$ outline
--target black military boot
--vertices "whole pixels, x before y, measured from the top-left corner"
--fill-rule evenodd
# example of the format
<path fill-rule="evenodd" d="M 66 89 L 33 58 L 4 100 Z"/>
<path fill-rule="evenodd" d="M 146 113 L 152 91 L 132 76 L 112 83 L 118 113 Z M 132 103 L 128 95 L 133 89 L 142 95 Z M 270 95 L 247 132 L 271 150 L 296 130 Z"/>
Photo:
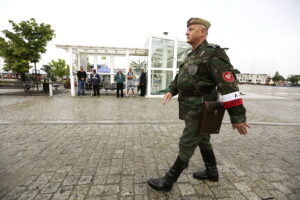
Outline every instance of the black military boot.
<path fill-rule="evenodd" d="M 212 149 L 210 150 L 206 150 L 200 149 L 203 160 L 206 168 L 205 170 L 193 173 L 193 177 L 196 179 L 203 180 L 208 180 L 216 182 L 219 180 L 218 170 L 216 165 L 216 161 L 214 153 Z"/>
<path fill-rule="evenodd" d="M 178 156 L 175 162 L 168 172 L 167 172 L 165 176 L 160 178 L 154 179 L 152 179 L 152 178 L 148 180 L 148 185 L 152 188 L 158 191 L 164 191 L 168 192 L 172 189 L 174 182 L 176 182 L 178 178 L 184 169 L 188 167 L 188 162 L 181 160 Z"/>

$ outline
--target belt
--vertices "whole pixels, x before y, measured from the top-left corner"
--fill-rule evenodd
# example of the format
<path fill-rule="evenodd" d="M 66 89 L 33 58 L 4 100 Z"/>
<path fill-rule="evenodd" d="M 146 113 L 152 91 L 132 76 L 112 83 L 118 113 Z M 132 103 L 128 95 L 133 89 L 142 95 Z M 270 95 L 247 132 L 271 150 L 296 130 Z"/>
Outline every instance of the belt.
<path fill-rule="evenodd" d="M 204 94 L 195 91 L 191 91 L 185 92 L 179 91 L 179 97 L 194 97 L 192 96 L 197 97 L 202 97 L 203 95 Z"/>

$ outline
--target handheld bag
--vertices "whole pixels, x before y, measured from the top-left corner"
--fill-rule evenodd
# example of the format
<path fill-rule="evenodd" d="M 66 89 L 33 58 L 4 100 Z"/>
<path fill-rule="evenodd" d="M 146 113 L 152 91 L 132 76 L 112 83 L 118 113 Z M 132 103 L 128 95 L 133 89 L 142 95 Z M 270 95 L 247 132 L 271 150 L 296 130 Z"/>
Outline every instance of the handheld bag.
<path fill-rule="evenodd" d="M 202 134 L 218 134 L 220 130 L 225 111 L 224 107 L 223 102 L 203 102 L 202 107 L 202 111 L 200 114 L 200 128 L 199 133 Z"/>

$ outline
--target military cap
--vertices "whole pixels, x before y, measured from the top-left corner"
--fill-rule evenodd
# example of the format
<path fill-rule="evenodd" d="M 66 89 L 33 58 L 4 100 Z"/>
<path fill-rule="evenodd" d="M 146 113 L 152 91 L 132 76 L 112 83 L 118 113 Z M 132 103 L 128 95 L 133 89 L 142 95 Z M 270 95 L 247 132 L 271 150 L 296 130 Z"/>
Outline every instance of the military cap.
<path fill-rule="evenodd" d="M 198 24 L 203 25 L 208 29 L 209 29 L 211 25 L 210 22 L 204 19 L 192 17 L 193 18 L 190 18 L 187 22 L 187 27 L 191 26 L 189 25 Z"/>

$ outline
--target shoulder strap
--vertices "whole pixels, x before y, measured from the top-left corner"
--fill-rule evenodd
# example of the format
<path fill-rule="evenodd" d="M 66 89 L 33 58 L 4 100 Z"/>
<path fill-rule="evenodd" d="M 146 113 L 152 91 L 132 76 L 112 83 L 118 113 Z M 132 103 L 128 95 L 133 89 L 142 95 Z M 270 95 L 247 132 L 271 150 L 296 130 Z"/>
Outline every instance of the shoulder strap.
<path fill-rule="evenodd" d="M 211 43 L 210 42 L 207 46 L 215 48 L 220 47 L 220 45 Z"/>

